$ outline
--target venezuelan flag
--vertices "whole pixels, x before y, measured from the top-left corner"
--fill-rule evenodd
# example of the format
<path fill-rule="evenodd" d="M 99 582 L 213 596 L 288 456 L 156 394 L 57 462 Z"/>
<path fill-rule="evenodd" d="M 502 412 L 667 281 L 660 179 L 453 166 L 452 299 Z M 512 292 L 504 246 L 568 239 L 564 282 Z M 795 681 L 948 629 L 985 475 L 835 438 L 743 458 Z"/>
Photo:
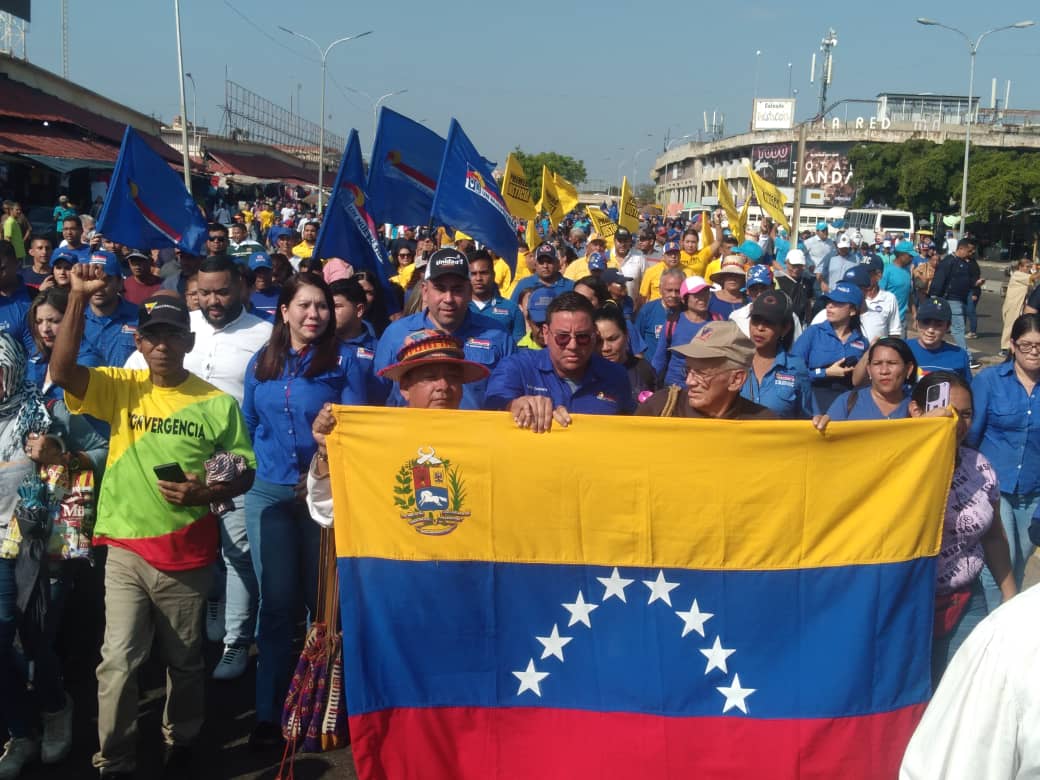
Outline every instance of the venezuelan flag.
<path fill-rule="evenodd" d="M 341 407 L 330 444 L 344 637 L 344 673 L 355 762 L 362 778 L 894 778 L 904 749 L 928 698 L 935 559 L 955 449 L 952 419 L 833 424 L 823 437 L 804 422 L 742 422 L 577 416 L 572 427 L 541 436 L 515 429 L 506 414 Z M 442 474 L 443 491 L 431 492 L 434 472 Z"/>

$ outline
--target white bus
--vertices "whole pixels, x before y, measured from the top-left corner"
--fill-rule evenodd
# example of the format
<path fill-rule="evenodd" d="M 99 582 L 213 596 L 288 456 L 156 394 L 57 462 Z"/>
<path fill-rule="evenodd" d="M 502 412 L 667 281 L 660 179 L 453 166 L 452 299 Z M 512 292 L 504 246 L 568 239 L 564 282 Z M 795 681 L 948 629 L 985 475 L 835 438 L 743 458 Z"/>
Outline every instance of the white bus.
<path fill-rule="evenodd" d="M 852 230 L 859 230 L 865 240 L 869 241 L 873 240 L 875 234 L 882 235 L 886 233 L 894 234 L 901 233 L 908 239 L 915 231 L 915 221 L 912 212 L 906 211 L 886 209 L 849 209 L 845 216 L 845 228 Z"/>

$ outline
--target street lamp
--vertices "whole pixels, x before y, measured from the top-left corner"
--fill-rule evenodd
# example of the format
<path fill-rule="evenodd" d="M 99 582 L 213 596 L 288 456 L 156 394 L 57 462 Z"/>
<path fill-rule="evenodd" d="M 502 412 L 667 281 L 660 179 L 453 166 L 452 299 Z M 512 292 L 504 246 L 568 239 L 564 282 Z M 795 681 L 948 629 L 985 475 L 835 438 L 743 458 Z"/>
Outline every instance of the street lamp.
<path fill-rule="evenodd" d="M 633 157 L 632 161 L 633 167 L 633 179 L 635 182 L 637 175 L 637 163 L 638 157 L 642 154 L 646 152 L 651 151 L 652 147 L 645 147 L 637 151 Z"/>
<path fill-rule="evenodd" d="M 338 39 L 331 43 L 323 50 L 319 44 L 312 38 L 279 25 L 279 29 L 289 34 L 307 41 L 314 45 L 321 58 L 321 89 L 320 112 L 319 147 L 318 195 L 317 202 L 317 210 L 320 216 L 323 209 L 324 141 L 325 115 L 326 67 L 328 54 L 336 45 L 370 35 L 373 31 L 371 30 Z"/>
<path fill-rule="evenodd" d="M 686 139 L 694 137 L 692 134 L 687 134 L 675 139 L 671 139 L 666 143 L 665 150 L 666 152 L 674 145 Z"/>
<path fill-rule="evenodd" d="M 198 149 L 197 116 L 197 86 L 191 73 L 188 72 L 183 75 L 191 82 L 193 90 L 192 115 L 193 135 L 196 152 Z"/>
<path fill-rule="evenodd" d="M 408 91 L 406 87 L 405 89 L 396 90 L 383 95 L 376 100 L 373 105 L 373 138 L 374 138 L 377 130 L 378 112 L 380 105 L 386 100 L 392 97 L 406 93 Z"/>
<path fill-rule="evenodd" d="M 757 99 L 759 76 L 759 64 L 762 51 L 756 49 L 755 54 L 754 83 L 754 88 L 753 99 Z"/>
<path fill-rule="evenodd" d="M 927 26 L 937 26 L 954 32 L 964 38 L 968 45 L 970 57 L 970 68 L 968 98 L 968 111 L 966 124 L 965 145 L 962 180 L 962 188 L 960 208 L 960 225 L 959 229 L 960 237 L 964 237 L 966 218 L 966 204 L 968 181 L 970 146 L 970 136 L 972 120 L 972 107 L 975 59 L 978 48 L 984 38 L 991 33 L 1011 29 L 1022 29 L 1034 26 L 1035 22 L 1031 20 L 1022 21 L 989 30 L 982 33 L 973 41 L 961 30 L 941 23 L 935 20 L 921 17 L 916 19 L 917 23 Z"/>

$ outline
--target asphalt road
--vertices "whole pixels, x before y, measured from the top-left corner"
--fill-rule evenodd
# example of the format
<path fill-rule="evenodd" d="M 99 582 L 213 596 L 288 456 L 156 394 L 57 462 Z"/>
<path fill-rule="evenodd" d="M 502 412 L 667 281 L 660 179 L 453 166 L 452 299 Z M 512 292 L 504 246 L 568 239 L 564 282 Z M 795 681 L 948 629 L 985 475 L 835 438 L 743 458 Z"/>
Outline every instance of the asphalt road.
<path fill-rule="evenodd" d="M 196 763 L 189 776 L 194 780 L 224 780 L 277 777 L 281 755 L 280 751 L 258 754 L 249 751 L 246 742 L 253 723 L 253 691 L 255 666 L 251 662 L 248 674 L 239 680 L 223 683 L 209 682 L 207 688 L 207 724 L 196 750 Z M 70 657 L 70 675 L 67 686 L 76 704 L 73 752 L 64 763 L 53 767 L 32 766 L 22 776 L 28 780 L 74 780 L 97 777 L 90 764 L 91 755 L 96 749 L 96 682 L 92 673 L 97 660 L 89 652 L 92 631 L 97 629 L 97 605 L 86 601 L 75 607 L 63 641 Z M 159 661 L 153 658 L 141 672 L 141 694 L 139 726 L 139 777 L 160 778 L 162 749 L 160 727 L 165 682 Z M 982 263 L 987 283 L 979 307 L 978 338 L 968 343 L 984 366 L 998 362 L 1001 299 L 1000 292 L 1004 279 L 1004 264 Z M 320 778 L 356 778 L 350 748 L 322 754 L 299 755 L 295 764 L 295 777 L 304 780 Z M 1027 585 L 1040 580 L 1040 563 L 1034 558 L 1027 573 Z M 217 645 L 206 645 L 210 669 L 217 662 L 220 649 Z"/>

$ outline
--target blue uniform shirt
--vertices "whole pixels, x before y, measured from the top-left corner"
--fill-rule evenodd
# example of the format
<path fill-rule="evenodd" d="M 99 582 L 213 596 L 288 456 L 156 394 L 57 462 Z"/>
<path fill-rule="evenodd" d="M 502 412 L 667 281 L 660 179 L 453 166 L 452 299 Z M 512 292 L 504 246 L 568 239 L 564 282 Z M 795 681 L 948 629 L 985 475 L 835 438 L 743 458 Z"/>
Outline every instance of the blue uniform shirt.
<path fill-rule="evenodd" d="M 275 320 L 275 314 L 278 309 L 278 300 L 281 292 L 280 288 L 270 288 L 272 289 L 261 291 L 254 290 L 250 296 L 250 302 L 253 307 L 253 312 L 259 317 L 273 324 Z"/>
<path fill-rule="evenodd" d="M 544 285 L 538 276 L 529 276 L 519 281 L 516 285 L 511 296 L 511 302 L 517 303 L 523 291 L 529 289 L 537 289 L 540 285 L 553 290 L 554 295 L 558 295 L 573 290 L 575 284 L 573 281 L 562 276 L 550 285 Z"/>
<path fill-rule="evenodd" d="M 348 346 L 340 344 L 338 360 L 332 369 L 313 377 L 303 376 L 313 357 L 313 350 L 308 349 L 301 353 L 291 350 L 279 379 L 262 381 L 257 379 L 255 370 L 260 351 L 251 358 L 246 370 L 242 409 L 257 460 L 257 479 L 281 485 L 297 485 L 301 474 L 306 471 L 317 448 L 311 432 L 312 422 L 325 403 L 364 404 L 366 399 L 364 383 L 359 365 Z"/>
<path fill-rule="evenodd" d="M 970 385 L 973 381 L 973 377 L 970 367 L 970 358 L 967 352 L 959 347 L 942 341 L 937 349 L 930 350 L 921 345 L 918 339 L 912 339 L 907 342 L 918 364 L 918 379 L 932 372 L 941 370 L 950 371 L 959 375 Z"/>
<path fill-rule="evenodd" d="M 645 354 L 651 357 L 655 354 L 658 340 L 663 334 L 668 312 L 660 298 L 643 305 L 636 316 L 635 327 L 645 346 Z"/>
<path fill-rule="evenodd" d="M 908 408 L 910 398 L 909 393 L 905 393 L 905 397 L 890 415 L 884 415 L 875 402 L 869 387 L 863 387 L 840 394 L 825 412 L 833 421 L 903 419 L 909 417 Z"/>
<path fill-rule="evenodd" d="M 806 328 L 791 348 L 792 354 L 802 359 L 809 371 L 809 377 L 812 384 L 813 402 L 813 414 L 824 414 L 837 395 L 849 388 L 850 381 L 826 377 L 826 368 L 836 362 L 848 358 L 858 361 L 869 347 L 868 341 L 859 329 L 852 330 L 845 341 L 841 341 L 828 320 Z"/>
<path fill-rule="evenodd" d="M 505 359 L 494 371 L 488 382 L 484 409 L 504 410 L 512 400 L 527 395 L 550 397 L 554 407 L 563 405 L 570 413 L 599 414 L 631 413 L 636 408 L 627 371 L 623 365 L 612 363 L 594 353 L 582 379 L 573 386 L 554 372 L 549 349 L 535 350 L 523 350 Z"/>
<path fill-rule="evenodd" d="M 990 461 L 997 473 L 1001 493 L 1023 495 L 1040 492 L 1040 384 L 1027 396 L 1024 387 L 1015 375 L 1013 360 L 985 369 L 976 374 L 972 387 L 974 398 L 974 418 L 965 443 L 970 447 L 978 449 Z"/>
<path fill-rule="evenodd" d="M 812 399 L 807 368 L 802 360 L 779 347 L 773 364 L 759 382 L 753 370 L 748 369 L 748 376 L 741 390 L 742 396 L 774 411 L 779 417 L 789 419 L 805 419 L 812 415 Z"/>
<path fill-rule="evenodd" d="M 462 324 L 451 334 L 463 342 L 465 359 L 483 364 L 492 370 L 505 357 L 515 352 L 515 344 L 510 335 L 500 323 L 482 315 L 467 311 Z M 378 342 L 374 364 L 375 373 L 397 361 L 397 354 L 410 334 L 426 329 L 439 329 L 428 317 L 426 310 L 401 318 L 390 324 Z M 482 408 L 487 380 L 464 384 L 461 408 L 474 410 Z M 370 399 L 373 404 L 384 400 L 387 406 L 405 406 L 396 383 L 377 377 L 382 387 L 381 397 Z"/>
<path fill-rule="evenodd" d="M 359 366 L 365 382 L 366 396 L 369 400 L 381 397 L 383 393 L 381 381 L 375 376 L 374 369 L 375 352 L 378 340 L 371 324 L 362 320 L 363 331 L 354 338 L 343 340 L 343 344 L 350 349 Z"/>
<path fill-rule="evenodd" d="M 472 299 L 469 305 L 470 311 L 475 314 L 490 318 L 500 323 L 511 336 L 514 344 L 524 337 L 526 333 L 526 325 L 523 314 L 518 305 L 510 300 L 503 297 L 496 292 L 485 306 L 481 309 Z"/>
<path fill-rule="evenodd" d="M 666 338 L 667 324 L 661 332 L 650 364 L 659 378 L 664 370 L 664 386 L 674 385 L 679 386 L 685 386 L 686 370 L 685 358 L 675 353 L 671 352 Z M 680 315 L 675 324 L 670 346 L 674 347 L 690 343 L 699 331 L 710 319 L 703 322 L 692 323 L 685 315 Z"/>
<path fill-rule="evenodd" d="M 27 314 L 32 302 L 28 289 L 19 279 L 19 286 L 9 295 L 0 295 L 0 331 L 7 332 L 19 343 L 23 345 L 27 355 L 32 353 L 35 347 L 27 320 Z"/>
<path fill-rule="evenodd" d="M 122 367 L 130 356 L 136 351 L 135 336 L 138 318 L 138 306 L 120 298 L 117 307 L 111 315 L 99 316 L 88 306 L 86 310 L 83 339 L 77 360 L 80 365 L 91 367 L 111 366 Z"/>

